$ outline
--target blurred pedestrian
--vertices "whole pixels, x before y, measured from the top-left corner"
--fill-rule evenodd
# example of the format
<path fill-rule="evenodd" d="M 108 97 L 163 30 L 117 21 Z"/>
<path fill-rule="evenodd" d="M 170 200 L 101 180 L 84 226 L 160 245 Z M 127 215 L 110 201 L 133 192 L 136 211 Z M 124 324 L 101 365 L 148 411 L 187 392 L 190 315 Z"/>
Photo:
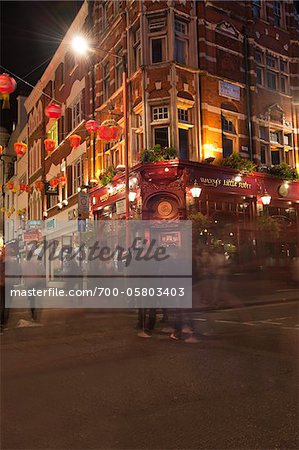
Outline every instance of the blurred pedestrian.
<path fill-rule="evenodd" d="M 139 308 L 138 311 L 138 337 L 145 338 L 150 338 L 154 329 L 156 321 L 156 308 Z"/>

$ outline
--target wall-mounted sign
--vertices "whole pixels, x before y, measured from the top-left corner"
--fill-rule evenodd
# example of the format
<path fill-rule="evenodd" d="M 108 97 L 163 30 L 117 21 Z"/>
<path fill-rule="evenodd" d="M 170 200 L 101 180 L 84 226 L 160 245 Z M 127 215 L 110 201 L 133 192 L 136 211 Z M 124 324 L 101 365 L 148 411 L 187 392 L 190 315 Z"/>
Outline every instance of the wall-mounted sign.
<path fill-rule="evenodd" d="M 46 195 L 58 195 L 58 183 L 54 188 L 54 186 L 52 187 L 49 182 L 45 183 L 45 191 Z"/>
<path fill-rule="evenodd" d="M 251 183 L 249 183 L 246 181 L 237 181 L 233 178 L 211 178 L 213 177 L 206 178 L 204 177 L 200 177 L 200 182 L 205 186 L 214 187 L 216 188 L 220 186 L 227 187 L 232 187 L 244 189 L 251 189 L 252 187 Z"/>
<path fill-rule="evenodd" d="M 78 215 L 78 208 L 75 208 L 71 210 L 68 213 L 68 220 L 73 220 L 77 219 Z"/>
<path fill-rule="evenodd" d="M 159 245 L 164 246 L 180 246 L 181 244 L 181 233 L 178 231 L 172 232 L 168 231 L 170 232 L 161 232 L 159 236 Z"/>
<path fill-rule="evenodd" d="M 81 218 L 88 218 L 89 216 L 89 205 L 90 201 L 89 198 L 89 194 L 84 192 L 79 192 L 78 195 L 78 217 Z"/>
<path fill-rule="evenodd" d="M 123 199 L 116 202 L 116 214 L 121 215 L 121 214 L 125 214 L 126 208 L 126 204 L 125 199 Z"/>
<path fill-rule="evenodd" d="M 41 241 L 42 239 L 42 235 L 40 231 L 41 230 L 36 229 L 32 229 L 24 232 L 23 239 L 24 242 L 37 241 Z"/>
<path fill-rule="evenodd" d="M 52 218 L 54 219 L 48 219 L 46 222 L 46 229 L 47 231 L 54 230 L 56 227 L 56 218 Z"/>
<path fill-rule="evenodd" d="M 43 227 L 43 221 L 41 220 L 29 220 L 28 222 L 27 220 L 27 225 L 28 229 L 36 228 L 40 228 L 39 229 Z"/>
<path fill-rule="evenodd" d="M 230 83 L 220 80 L 219 83 L 219 95 L 223 96 L 236 100 L 240 101 L 240 87 Z"/>
<path fill-rule="evenodd" d="M 119 185 L 114 187 L 110 187 L 107 191 L 106 193 L 101 196 L 100 197 L 100 202 L 104 202 L 108 200 L 109 198 L 118 194 L 125 191 L 125 184 L 121 184 Z"/>

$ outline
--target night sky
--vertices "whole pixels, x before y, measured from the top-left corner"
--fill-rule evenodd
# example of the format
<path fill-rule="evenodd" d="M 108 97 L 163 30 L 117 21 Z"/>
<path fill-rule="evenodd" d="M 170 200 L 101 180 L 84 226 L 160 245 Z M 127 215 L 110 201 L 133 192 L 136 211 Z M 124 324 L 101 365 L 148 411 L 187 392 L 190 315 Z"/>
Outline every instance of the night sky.
<path fill-rule="evenodd" d="M 29 75 L 28 74 L 44 62 L 49 59 L 48 64 L 81 6 L 82 1 L 2 1 L 0 4 L 1 18 L 1 51 L 0 64 L 12 72 L 34 85 L 41 76 L 47 66 L 47 62 Z M 11 95 L 11 110 L 1 110 L 0 124 L 11 130 L 13 120 L 16 120 L 16 96 L 19 94 L 27 94 L 31 91 L 30 87 L 16 79 L 18 86 L 14 94 Z M 1 67 L 0 72 L 6 72 Z"/>
<path fill-rule="evenodd" d="M 38 81 L 47 65 L 47 62 L 29 75 L 28 74 L 42 63 L 51 58 L 80 8 L 82 1 L 3 1 L 0 3 L 1 37 L 1 43 L 0 64 L 22 78 L 26 77 L 26 80 L 33 85 Z M 11 97 L 11 110 L 0 110 L 0 124 L 6 127 L 10 132 L 12 125 L 12 121 L 16 119 L 16 97 L 18 93 L 27 94 L 32 90 L 22 82 L 18 82 L 18 86 L 16 91 Z M 0 67 L 0 73 L 5 71 Z M 299 1 L 296 1 L 298 10 Z"/>

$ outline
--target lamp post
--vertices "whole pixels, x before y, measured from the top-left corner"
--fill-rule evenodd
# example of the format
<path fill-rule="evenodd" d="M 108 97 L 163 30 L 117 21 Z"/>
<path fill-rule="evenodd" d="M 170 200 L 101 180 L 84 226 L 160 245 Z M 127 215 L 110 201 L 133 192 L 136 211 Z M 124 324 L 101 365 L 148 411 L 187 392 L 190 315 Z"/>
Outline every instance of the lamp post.
<path fill-rule="evenodd" d="M 197 213 L 199 209 L 198 206 L 198 198 L 200 197 L 202 190 L 199 186 L 197 180 L 195 180 L 194 183 L 193 187 L 190 190 L 192 196 L 195 201 L 196 207 L 196 211 Z"/>
<path fill-rule="evenodd" d="M 108 51 L 98 49 L 98 51 L 111 55 L 122 60 L 122 79 L 123 99 L 124 121 L 125 165 L 125 216 L 127 221 L 130 216 L 129 185 L 129 154 L 128 137 L 129 133 L 128 126 L 128 100 L 127 77 L 127 62 L 125 54 L 121 55 Z M 85 38 L 81 36 L 77 36 L 73 39 L 72 46 L 74 51 L 79 54 L 84 55 L 91 51 Z M 95 68 L 92 56 L 90 66 L 91 70 L 92 96 L 92 114 L 94 117 L 95 105 Z M 94 180 L 89 181 L 95 181 L 95 165 L 96 157 L 95 134 L 94 132 L 92 141 L 93 159 L 93 176 Z"/>

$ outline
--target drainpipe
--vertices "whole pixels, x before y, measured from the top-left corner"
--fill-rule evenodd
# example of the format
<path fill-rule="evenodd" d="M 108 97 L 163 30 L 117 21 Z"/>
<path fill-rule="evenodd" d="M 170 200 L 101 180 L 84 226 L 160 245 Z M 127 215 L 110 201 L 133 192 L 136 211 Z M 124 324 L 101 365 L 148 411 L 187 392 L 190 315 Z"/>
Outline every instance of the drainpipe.
<path fill-rule="evenodd" d="M 247 124 L 249 140 L 249 157 L 253 162 L 253 147 L 252 124 L 252 106 L 251 102 L 250 79 L 250 71 L 249 73 L 250 68 L 249 63 L 248 38 L 247 29 L 244 27 L 243 35 L 244 39 L 244 55 L 245 69 L 246 91 L 246 98 L 247 120 Z"/>

